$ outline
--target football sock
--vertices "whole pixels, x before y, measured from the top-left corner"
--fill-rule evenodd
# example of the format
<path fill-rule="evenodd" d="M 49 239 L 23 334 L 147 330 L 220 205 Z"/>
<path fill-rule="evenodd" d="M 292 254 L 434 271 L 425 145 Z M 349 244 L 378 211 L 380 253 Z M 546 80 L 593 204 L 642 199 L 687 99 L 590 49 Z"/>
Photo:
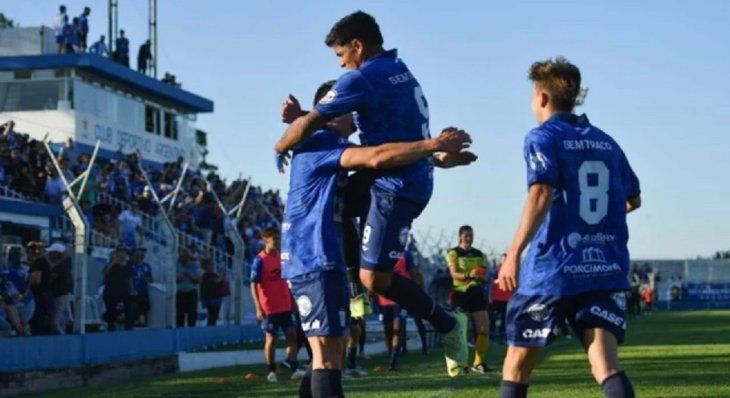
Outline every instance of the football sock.
<path fill-rule="evenodd" d="M 425 326 L 420 318 L 416 317 L 414 319 L 415 324 L 416 324 L 419 335 L 421 342 L 422 351 L 425 355 L 428 349 L 428 346 L 427 335 Z"/>
<path fill-rule="evenodd" d="M 430 322 L 439 333 L 447 333 L 454 329 L 456 322 L 455 318 L 450 315 L 441 307 L 436 304 L 414 281 L 393 272 L 390 286 L 384 296 L 399 304 L 399 305 L 413 314 Z"/>
<path fill-rule="evenodd" d="M 361 325 L 360 329 L 359 344 L 359 348 L 360 352 L 364 352 L 364 349 L 366 341 L 366 331 L 364 319 L 359 321 Z"/>
<path fill-rule="evenodd" d="M 621 371 L 610 376 L 604 380 L 601 384 L 604 394 L 606 398 L 634 398 L 635 396 L 632 384 L 630 380 L 623 371 Z"/>
<path fill-rule="evenodd" d="M 341 370 L 335 369 L 315 369 L 312 373 L 311 390 L 313 398 L 321 398 L 344 397 L 342 386 L 341 374 Z"/>
<path fill-rule="evenodd" d="M 475 350 L 474 366 L 485 363 L 485 357 L 489 342 L 489 336 L 485 334 L 478 334 L 476 339 Z"/>
<path fill-rule="evenodd" d="M 356 366 L 356 356 L 357 348 L 356 346 L 354 347 L 348 347 L 347 358 L 347 368 L 350 369 L 354 369 Z"/>
<path fill-rule="evenodd" d="M 300 383 L 299 390 L 299 398 L 312 398 L 312 371 L 310 366 L 306 372 Z"/>
<path fill-rule="evenodd" d="M 296 360 L 290 360 L 288 361 L 290 365 L 290 369 L 292 373 L 296 372 L 298 368 L 298 361 Z"/>
<path fill-rule="evenodd" d="M 397 346 L 392 348 L 390 358 L 390 367 L 393 368 L 397 368 L 399 363 L 399 358 L 401 350 L 401 346 Z"/>
<path fill-rule="evenodd" d="M 269 372 L 276 372 L 276 364 L 274 363 L 271 363 L 267 364 Z"/>
<path fill-rule="evenodd" d="M 529 385 L 528 384 L 516 383 L 509 381 L 504 380 L 501 382 L 500 389 L 499 398 L 526 398 Z"/>

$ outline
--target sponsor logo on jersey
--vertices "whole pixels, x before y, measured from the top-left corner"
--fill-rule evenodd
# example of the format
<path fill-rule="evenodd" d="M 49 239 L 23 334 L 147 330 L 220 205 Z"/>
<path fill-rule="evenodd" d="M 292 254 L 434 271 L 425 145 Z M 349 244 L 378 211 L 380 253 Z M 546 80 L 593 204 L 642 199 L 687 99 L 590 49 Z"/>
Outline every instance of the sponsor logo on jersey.
<path fill-rule="evenodd" d="M 537 303 L 532 305 L 528 308 L 527 313 L 533 321 L 541 322 L 546 320 L 549 316 L 549 312 L 546 306 L 542 304 Z"/>
<path fill-rule="evenodd" d="M 626 311 L 627 307 L 627 302 L 625 293 L 621 292 L 619 292 L 612 294 L 612 298 L 617 305 L 620 310 L 625 311 Z"/>
<path fill-rule="evenodd" d="M 389 252 L 389 258 L 394 259 L 398 259 L 402 256 L 402 252 L 396 251 L 393 251 Z"/>
<path fill-rule="evenodd" d="M 336 90 L 329 90 L 325 95 L 325 96 L 320 99 L 319 104 L 328 104 L 330 103 L 336 98 L 337 94 Z"/>
<path fill-rule="evenodd" d="M 606 310 L 598 306 L 592 306 L 590 309 L 590 313 L 622 328 L 624 324 L 624 318 Z"/>
<path fill-rule="evenodd" d="M 409 227 L 406 226 L 401 229 L 399 233 L 399 240 L 400 244 L 404 246 L 407 244 L 409 236 L 409 231 L 410 233 Z"/>
<path fill-rule="evenodd" d="M 530 168 L 534 171 L 538 173 L 542 173 L 548 170 L 549 161 L 545 155 L 541 152 L 537 152 L 529 155 L 529 162 Z"/>
<path fill-rule="evenodd" d="M 320 328 L 321 324 L 319 320 L 313 320 L 315 321 L 308 322 L 304 322 L 302 323 L 302 327 L 303 331 L 315 330 Z"/>
<path fill-rule="evenodd" d="M 312 309 L 312 305 L 311 301 L 309 297 L 305 295 L 302 295 L 296 299 L 297 306 L 299 310 L 299 312 L 302 317 L 306 317 L 307 316 L 311 313 Z"/>
<path fill-rule="evenodd" d="M 605 263 L 606 261 L 605 254 L 601 249 L 593 247 L 588 247 L 590 248 L 583 249 L 582 253 L 583 263 Z"/>
<path fill-rule="evenodd" d="M 281 252 L 281 259 L 282 261 L 286 261 L 290 260 L 290 253 L 288 252 Z"/>
<path fill-rule="evenodd" d="M 287 231 L 290 230 L 291 226 L 291 223 L 289 222 L 283 222 L 282 225 L 282 233 Z"/>
<path fill-rule="evenodd" d="M 594 234 L 590 234 L 582 235 L 576 232 L 573 232 L 568 235 L 567 240 L 570 247 L 574 249 L 581 245 L 603 245 L 614 242 L 617 236 L 612 234 L 607 234 L 600 232 Z"/>
<path fill-rule="evenodd" d="M 563 274 L 598 274 L 618 272 L 622 272 L 621 266 L 616 263 L 608 264 L 599 264 L 594 263 L 590 264 L 564 265 L 563 268 Z"/>
<path fill-rule="evenodd" d="M 522 336 L 527 339 L 531 339 L 548 338 L 552 330 L 549 328 L 542 328 L 540 329 L 526 329 L 522 332 Z"/>
<path fill-rule="evenodd" d="M 609 151 L 613 149 L 611 142 L 586 139 L 581 139 L 579 140 L 563 140 L 563 147 L 567 150 L 600 150 Z"/>

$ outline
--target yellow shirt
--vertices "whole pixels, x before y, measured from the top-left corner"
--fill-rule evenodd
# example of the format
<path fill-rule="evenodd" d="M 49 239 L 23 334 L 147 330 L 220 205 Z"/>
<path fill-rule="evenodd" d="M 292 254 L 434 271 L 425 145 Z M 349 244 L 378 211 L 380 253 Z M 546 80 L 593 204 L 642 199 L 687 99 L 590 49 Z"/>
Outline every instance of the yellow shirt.
<path fill-rule="evenodd" d="M 446 258 L 449 268 L 455 268 L 456 271 L 462 273 L 466 273 L 478 267 L 485 267 L 486 261 L 486 257 L 480 250 L 473 248 L 466 250 L 458 246 L 448 250 Z M 480 281 L 475 280 L 459 281 L 454 278 L 453 283 L 454 290 L 464 292 L 470 287 L 478 285 Z"/>

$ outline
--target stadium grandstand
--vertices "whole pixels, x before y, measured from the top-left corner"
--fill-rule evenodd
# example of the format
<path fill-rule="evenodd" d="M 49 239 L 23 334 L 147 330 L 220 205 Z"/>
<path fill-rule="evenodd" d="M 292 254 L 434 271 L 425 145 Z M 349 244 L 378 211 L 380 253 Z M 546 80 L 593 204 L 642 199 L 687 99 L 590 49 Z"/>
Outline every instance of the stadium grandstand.
<path fill-rule="evenodd" d="M 129 68 L 129 47 L 113 20 L 107 42 L 86 43 L 83 22 L 64 19 L 65 11 L 58 16 L 55 27 L 0 28 L 0 280 L 0 396 L 124 380 L 133 375 L 154 375 L 207 368 L 241 363 L 199 356 L 184 366 L 180 354 L 264 341 L 249 290 L 252 261 L 264 247 L 263 230 L 281 227 L 285 200 L 281 192 L 257 183 L 254 177 L 221 178 L 216 166 L 207 162 L 207 133 L 196 126 L 197 115 L 214 112 L 214 101 L 184 89 L 176 77 L 168 73 L 157 79 L 156 35 L 146 42 L 136 70 Z M 632 259 L 628 303 L 631 318 L 656 310 L 730 309 L 730 262 L 729 258 L 684 260 Z M 448 305 L 452 282 L 444 253 L 458 242 L 457 231 L 447 231 L 440 227 L 419 225 L 409 233 L 407 247 L 425 278 L 428 293 L 440 304 Z M 473 246 L 485 249 L 491 286 L 503 251 L 481 237 Z M 380 330 L 376 312 L 368 320 L 368 328 Z M 412 321 L 407 321 L 409 333 L 416 333 Z M 378 332 L 369 337 L 381 345 Z M 432 329 L 430 343 L 439 344 Z M 450 390 L 436 396 L 449 396 Z"/>

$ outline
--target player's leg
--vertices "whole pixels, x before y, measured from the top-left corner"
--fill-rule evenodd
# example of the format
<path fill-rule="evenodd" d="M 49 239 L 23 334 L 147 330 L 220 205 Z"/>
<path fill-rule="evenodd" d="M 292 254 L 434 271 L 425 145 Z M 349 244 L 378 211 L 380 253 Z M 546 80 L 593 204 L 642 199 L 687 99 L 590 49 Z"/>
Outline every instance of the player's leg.
<path fill-rule="evenodd" d="M 268 372 L 267 377 L 268 382 L 277 382 L 276 371 L 276 362 L 275 358 L 276 340 L 277 334 L 275 330 L 273 333 L 267 332 L 265 336 L 264 354 Z"/>
<path fill-rule="evenodd" d="M 635 396 L 632 384 L 620 364 L 618 353 L 618 343 L 615 336 L 611 333 L 601 328 L 594 328 L 592 329 L 586 329 L 583 335 L 583 343 L 587 353 L 593 377 L 602 388 L 607 398 L 632 398 Z"/>
<path fill-rule="evenodd" d="M 390 353 L 389 368 L 390 371 L 397 371 L 399 367 L 399 359 L 401 351 L 401 335 L 403 324 L 403 319 L 399 316 L 395 316 L 391 324 L 392 326 L 392 333 Z M 396 313 L 398 310 L 396 307 Z"/>
<path fill-rule="evenodd" d="M 382 295 L 394 301 L 408 311 L 430 322 L 443 336 L 448 371 L 455 377 L 466 362 L 467 350 L 464 334 L 464 317 L 458 314 L 452 316 L 439 306 L 413 281 L 405 277 L 393 273 L 393 267 L 403 251 L 412 221 L 420 214 L 422 207 L 393 197 L 376 193 L 373 188 L 369 210 L 362 231 L 361 260 L 360 277 L 363 284 L 368 290 Z"/>
<path fill-rule="evenodd" d="M 541 347 L 521 347 L 510 345 L 505 356 L 502 372 L 502 382 L 500 386 L 500 398 L 523 398 L 527 396 L 528 383 L 531 373 L 535 367 L 542 351 Z"/>
<path fill-rule="evenodd" d="M 347 369 L 351 370 L 355 369 L 357 365 L 356 362 L 358 342 L 360 335 L 360 327 L 359 323 L 357 319 L 351 319 L 350 328 L 350 333 L 348 339 L 346 360 L 347 364 Z"/>
<path fill-rule="evenodd" d="M 367 331 L 365 319 L 361 318 L 358 322 L 360 325 L 360 333 L 358 341 L 358 348 L 359 346 L 358 354 L 361 359 L 370 359 L 365 352 L 365 346 L 367 339 Z"/>
<path fill-rule="evenodd" d="M 297 334 L 297 330 L 293 322 L 285 332 L 286 344 L 287 359 L 289 366 L 290 370 L 292 373 L 292 378 L 297 379 L 301 377 L 301 372 L 299 372 L 299 367 L 297 357 L 298 353 Z"/>
<path fill-rule="evenodd" d="M 393 330 L 393 324 L 395 316 L 395 305 L 380 305 L 381 317 L 381 321 L 383 326 L 384 338 L 384 343 L 389 356 L 390 356 L 392 352 Z"/>
<path fill-rule="evenodd" d="M 599 292 L 577 296 L 572 300 L 576 308 L 575 315 L 569 318 L 571 325 L 577 336 L 581 336 L 591 365 L 591 371 L 595 379 L 601 386 L 607 398 L 615 398 L 634 397 L 633 385 L 621 367 L 618 356 L 618 345 L 624 341 L 627 312 L 626 297 L 624 293 Z"/>
<path fill-rule="evenodd" d="M 489 343 L 489 320 L 487 310 L 481 310 L 471 313 L 472 317 L 474 320 L 476 339 L 475 346 L 475 355 L 472 370 L 483 373 L 490 370 L 486 364 L 486 354 Z"/>

